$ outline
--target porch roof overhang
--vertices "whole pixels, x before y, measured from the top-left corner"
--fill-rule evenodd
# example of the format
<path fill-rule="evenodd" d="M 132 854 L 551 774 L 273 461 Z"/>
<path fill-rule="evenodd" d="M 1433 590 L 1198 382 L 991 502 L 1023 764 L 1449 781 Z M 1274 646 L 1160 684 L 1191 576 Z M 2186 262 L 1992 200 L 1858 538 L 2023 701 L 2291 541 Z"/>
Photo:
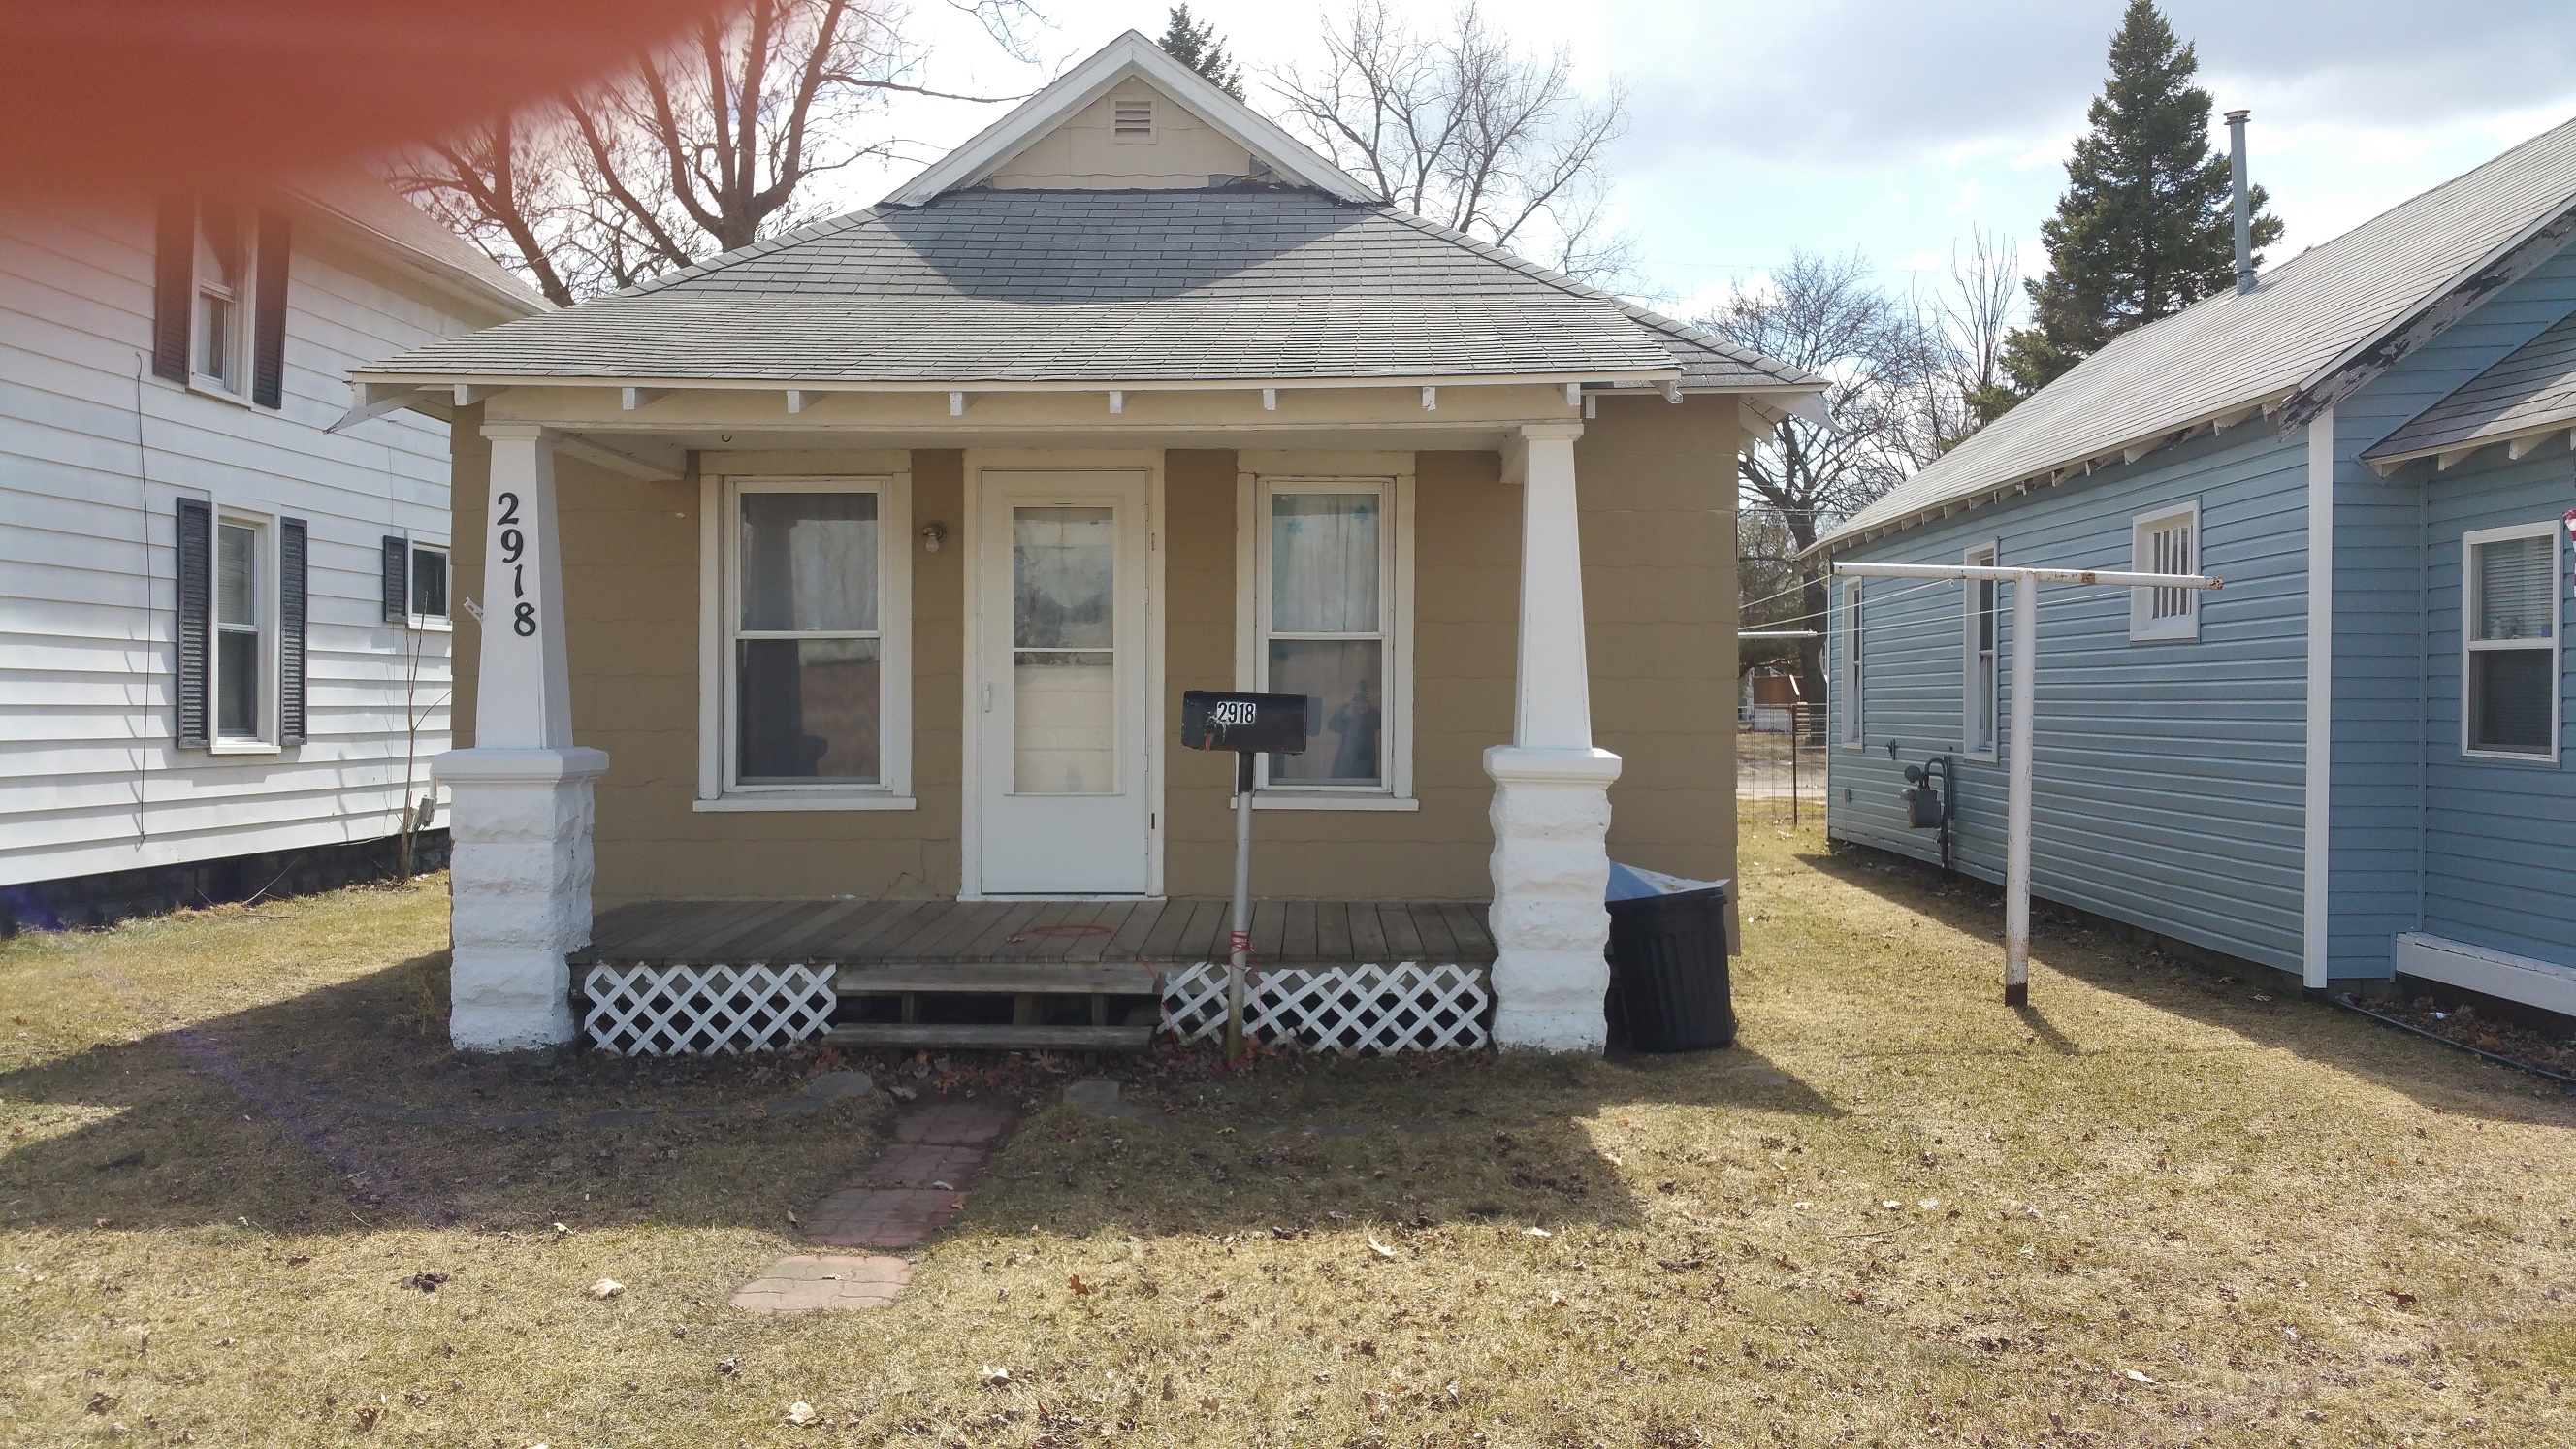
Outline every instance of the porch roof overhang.
<path fill-rule="evenodd" d="M 693 378 L 528 377 L 363 371 L 352 377 L 354 403 L 333 430 L 405 408 L 445 419 L 463 406 L 484 405 L 486 421 L 537 424 L 554 430 L 566 451 L 635 477 L 683 477 L 689 451 L 753 447 L 800 450 L 859 447 L 1098 446 L 1111 435 L 1165 447 L 1312 447 L 1364 436 L 1376 447 L 1394 438 L 1417 449 L 1502 447 L 1522 424 L 1580 419 L 1598 397 L 1654 397 L 1676 405 L 1689 396 L 1736 396 L 1766 418 L 1814 411 L 1820 391 L 1807 385 L 1689 387 L 1678 366 L 1625 372 L 1356 378 L 1152 379 L 1112 387 L 1093 381 L 791 382 Z"/>

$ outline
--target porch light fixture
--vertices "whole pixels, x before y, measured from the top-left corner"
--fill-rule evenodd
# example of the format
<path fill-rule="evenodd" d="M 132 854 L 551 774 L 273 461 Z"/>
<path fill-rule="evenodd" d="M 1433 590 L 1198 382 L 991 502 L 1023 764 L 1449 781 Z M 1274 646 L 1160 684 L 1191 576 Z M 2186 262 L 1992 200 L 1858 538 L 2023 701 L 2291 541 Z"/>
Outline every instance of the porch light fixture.
<path fill-rule="evenodd" d="M 944 523 L 932 520 L 921 527 L 920 534 L 925 552 L 934 554 L 940 551 L 947 533 Z"/>
<path fill-rule="evenodd" d="M 1423 410 L 1427 412 L 1436 410 L 1437 402 L 1437 388 L 1433 386 L 1424 386 L 1421 390 L 1421 405 Z"/>
<path fill-rule="evenodd" d="M 961 391 L 952 391 L 948 393 L 949 411 L 950 416 L 961 416 L 965 410 L 965 393 Z"/>
<path fill-rule="evenodd" d="M 1109 404 L 1108 409 L 1110 414 L 1115 415 L 1124 414 L 1126 395 L 1123 390 L 1111 390 L 1108 395 Z"/>

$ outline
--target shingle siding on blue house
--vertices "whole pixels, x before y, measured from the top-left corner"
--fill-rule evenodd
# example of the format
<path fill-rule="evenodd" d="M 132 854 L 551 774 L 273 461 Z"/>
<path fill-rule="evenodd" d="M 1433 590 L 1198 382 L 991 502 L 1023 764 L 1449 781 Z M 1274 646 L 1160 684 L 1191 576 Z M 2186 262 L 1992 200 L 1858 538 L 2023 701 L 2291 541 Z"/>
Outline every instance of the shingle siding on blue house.
<path fill-rule="evenodd" d="M 2132 644 L 2128 590 L 2041 585 L 2033 827 L 2035 894 L 2281 969 L 2298 970 L 2301 956 L 2306 620 L 2306 443 L 2257 418 L 2236 429 L 1838 553 L 1849 561 L 1958 563 L 1968 548 L 1994 542 L 2005 566 L 2128 569 L 2133 517 L 2197 499 L 2205 571 L 2227 580 L 2224 591 L 2204 596 L 2197 641 Z M 1900 768 L 1885 748 L 1895 738 L 1907 764 L 1931 753 L 1962 753 L 1965 585 L 1878 579 L 1864 585 L 1864 750 L 1835 749 L 1830 765 L 1829 834 L 1926 859 L 1938 857 L 1931 832 L 1905 829 Z M 1962 760 L 1953 857 L 1968 874 L 2000 881 L 2004 866 L 2005 752 L 1993 764 Z M 2009 697 L 2010 587 L 2005 585 L 1998 653 Z M 1830 649 L 1838 672 L 1849 640 L 1837 608 Z M 1846 700 L 1832 701 L 1832 740 L 1844 740 Z"/>

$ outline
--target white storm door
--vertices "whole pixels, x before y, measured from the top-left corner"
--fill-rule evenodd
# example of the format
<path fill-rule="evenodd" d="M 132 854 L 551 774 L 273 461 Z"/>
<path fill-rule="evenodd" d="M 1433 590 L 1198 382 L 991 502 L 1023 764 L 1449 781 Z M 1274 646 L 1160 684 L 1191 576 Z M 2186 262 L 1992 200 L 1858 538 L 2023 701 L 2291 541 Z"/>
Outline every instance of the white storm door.
<path fill-rule="evenodd" d="M 1151 885 L 1151 792 L 1148 777 L 1148 475 L 1143 472 L 988 472 L 984 473 L 981 732 L 982 892 L 989 895 L 1142 895 Z"/>

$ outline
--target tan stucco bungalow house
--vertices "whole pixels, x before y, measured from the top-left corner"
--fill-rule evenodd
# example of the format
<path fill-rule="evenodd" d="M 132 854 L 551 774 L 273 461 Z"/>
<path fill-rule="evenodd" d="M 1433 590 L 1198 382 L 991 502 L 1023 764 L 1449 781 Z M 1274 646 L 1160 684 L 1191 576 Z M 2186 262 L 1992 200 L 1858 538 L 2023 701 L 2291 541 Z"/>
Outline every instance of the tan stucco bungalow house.
<path fill-rule="evenodd" d="M 1265 760 L 1257 785 L 1257 949 L 1267 964 L 1332 968 L 1404 960 L 1470 967 L 1491 985 L 1493 1041 L 1592 1050 L 1604 1042 L 1604 880 L 1609 857 L 1697 879 L 1733 875 L 1734 460 L 1764 418 L 1813 405 L 1820 381 L 1402 212 L 1131 31 L 875 207 L 758 243 L 608 298 L 424 347 L 359 373 L 357 411 L 415 408 L 453 419 L 458 579 L 480 624 L 460 623 L 457 749 L 437 765 L 455 800 L 453 1036 L 462 1049 L 523 1048 L 571 1040 L 578 969 L 822 962 L 903 998 L 899 1019 L 835 1032 L 874 1043 L 1101 1044 L 1134 1025 L 1104 1019 L 1101 972 L 1223 959 L 1233 761 L 1178 748 L 1178 696 L 1192 687 L 1306 695 L 1313 745 Z M 1009 1022 L 933 1024 L 910 995 L 973 982 L 1017 993 Z M 1064 1026 L 1027 1002 L 1049 979 L 1089 983 L 1092 1018 Z"/>

